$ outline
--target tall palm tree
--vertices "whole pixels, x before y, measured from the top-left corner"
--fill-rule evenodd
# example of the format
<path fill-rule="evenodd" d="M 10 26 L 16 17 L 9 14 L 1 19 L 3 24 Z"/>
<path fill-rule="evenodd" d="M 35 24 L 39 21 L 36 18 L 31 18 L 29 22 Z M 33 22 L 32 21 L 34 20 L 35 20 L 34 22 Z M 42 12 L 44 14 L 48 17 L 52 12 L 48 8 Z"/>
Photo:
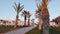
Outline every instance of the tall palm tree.
<path fill-rule="evenodd" d="M 42 18 L 43 22 L 42 27 L 43 25 L 42 30 L 43 28 L 43 34 L 49 34 L 49 15 L 48 8 L 47 8 L 49 0 L 42 0 Z"/>
<path fill-rule="evenodd" d="M 14 26 L 15 29 L 17 26 L 19 15 L 18 17 L 19 13 L 20 12 L 24 9 L 22 8 L 24 8 L 22 4 L 22 7 L 19 2 L 17 6 L 16 2 L 15 5 L 12 7 L 15 9 L 16 13 L 16 20 Z"/>
<path fill-rule="evenodd" d="M 27 12 L 25 9 L 22 13 L 22 16 L 24 16 L 24 26 L 26 26 L 26 24 Z"/>
<path fill-rule="evenodd" d="M 37 7 L 36 14 L 36 18 L 39 18 L 38 27 L 39 30 L 41 30 L 42 26 L 42 13 L 41 8 L 42 8 L 40 4 L 37 3 Z"/>
<path fill-rule="evenodd" d="M 42 4 L 38 4 L 41 6 L 39 7 L 38 5 L 38 8 L 42 8 L 38 10 L 41 10 L 42 16 L 42 22 L 43 20 L 42 24 L 43 34 L 49 34 L 49 15 L 47 7 L 49 0 L 42 0 Z"/>
<path fill-rule="evenodd" d="M 36 13 L 36 18 L 39 18 L 38 27 L 39 30 L 41 30 L 42 26 L 42 17 L 41 10 L 37 10 Z M 38 7 L 38 9 L 39 9 L 39 8 Z"/>
<path fill-rule="evenodd" d="M 28 26 L 30 26 L 30 17 L 31 15 L 29 11 L 27 13 L 28 22 Z"/>

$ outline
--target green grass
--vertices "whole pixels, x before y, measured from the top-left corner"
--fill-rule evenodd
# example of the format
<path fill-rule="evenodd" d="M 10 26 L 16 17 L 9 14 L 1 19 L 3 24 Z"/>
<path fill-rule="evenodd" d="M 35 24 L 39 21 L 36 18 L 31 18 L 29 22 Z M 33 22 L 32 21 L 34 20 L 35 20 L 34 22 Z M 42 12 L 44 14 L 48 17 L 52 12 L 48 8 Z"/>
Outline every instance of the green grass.
<path fill-rule="evenodd" d="M 13 29 L 13 26 L 0 26 L 0 33 L 3 33 L 9 31 Z"/>
<path fill-rule="evenodd" d="M 50 27 L 49 34 L 60 34 L 60 26 L 59 28 L 55 27 Z M 38 30 L 38 28 L 36 27 L 26 33 L 24 34 L 42 34 L 42 30 Z"/>
<path fill-rule="evenodd" d="M 50 27 L 50 34 L 60 34 L 60 27 L 56 28 L 58 27 Z"/>
<path fill-rule="evenodd" d="M 15 28 L 12 26 L 0 26 L 0 33 L 4 33 L 10 31 L 21 28 L 24 28 L 21 26 L 17 26 L 17 28 Z"/>

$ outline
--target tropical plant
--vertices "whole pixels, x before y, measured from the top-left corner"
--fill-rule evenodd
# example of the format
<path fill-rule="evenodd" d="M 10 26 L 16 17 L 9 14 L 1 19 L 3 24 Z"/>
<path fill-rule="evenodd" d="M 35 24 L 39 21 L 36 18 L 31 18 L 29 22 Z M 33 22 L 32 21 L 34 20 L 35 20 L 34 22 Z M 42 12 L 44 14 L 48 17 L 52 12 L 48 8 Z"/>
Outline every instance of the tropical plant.
<path fill-rule="evenodd" d="M 39 30 L 41 30 L 42 22 L 42 16 L 41 5 L 37 3 L 37 9 L 35 14 L 36 18 L 39 18 L 38 27 Z"/>
<path fill-rule="evenodd" d="M 42 18 L 42 22 L 43 20 L 42 24 L 43 34 L 49 34 L 49 15 L 47 7 L 49 0 L 42 0 L 42 3 L 38 5 L 37 4 L 38 10 L 41 10 Z"/>
<path fill-rule="evenodd" d="M 24 8 L 22 4 L 22 7 L 19 2 L 17 6 L 16 2 L 15 5 L 12 7 L 15 9 L 16 13 L 16 18 L 14 26 L 15 29 L 17 26 L 19 15 L 18 17 L 19 13 L 20 12 L 24 9 L 22 8 Z"/>
<path fill-rule="evenodd" d="M 24 16 L 24 26 L 26 26 L 26 22 L 27 16 L 27 11 L 25 9 L 22 13 L 22 16 Z"/>
<path fill-rule="evenodd" d="M 28 22 L 28 26 L 30 26 L 30 19 L 31 15 L 29 11 L 27 13 Z"/>
<path fill-rule="evenodd" d="M 47 8 L 49 0 L 42 0 L 42 6 L 41 4 L 42 10 L 41 8 L 42 12 L 42 17 L 43 25 L 42 23 L 43 28 L 42 26 L 43 31 L 43 34 L 49 34 L 49 15 L 48 8 Z"/>

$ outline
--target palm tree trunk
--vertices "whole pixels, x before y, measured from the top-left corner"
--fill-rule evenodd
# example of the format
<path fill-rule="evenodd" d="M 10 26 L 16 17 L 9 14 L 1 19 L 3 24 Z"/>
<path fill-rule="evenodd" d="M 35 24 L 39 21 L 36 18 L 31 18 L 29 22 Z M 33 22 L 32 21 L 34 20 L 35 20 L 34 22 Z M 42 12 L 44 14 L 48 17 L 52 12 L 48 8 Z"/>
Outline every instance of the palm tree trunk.
<path fill-rule="evenodd" d="M 43 20 L 42 24 L 43 34 L 49 34 L 49 13 L 47 8 L 44 8 L 42 11 L 42 22 Z"/>
<path fill-rule="evenodd" d="M 16 16 L 16 20 L 14 26 L 14 28 L 16 28 L 18 23 L 18 13 Z"/>
<path fill-rule="evenodd" d="M 26 14 L 24 18 L 25 19 L 24 22 L 24 26 L 26 26 Z"/>
<path fill-rule="evenodd" d="M 42 19 L 43 19 L 43 28 L 42 26 L 43 30 L 43 34 L 49 34 L 49 15 L 45 15 Z"/>
<path fill-rule="evenodd" d="M 30 26 L 30 18 L 28 18 L 28 26 Z"/>
<path fill-rule="evenodd" d="M 42 26 L 42 17 L 40 16 L 39 18 L 38 29 L 41 30 Z"/>

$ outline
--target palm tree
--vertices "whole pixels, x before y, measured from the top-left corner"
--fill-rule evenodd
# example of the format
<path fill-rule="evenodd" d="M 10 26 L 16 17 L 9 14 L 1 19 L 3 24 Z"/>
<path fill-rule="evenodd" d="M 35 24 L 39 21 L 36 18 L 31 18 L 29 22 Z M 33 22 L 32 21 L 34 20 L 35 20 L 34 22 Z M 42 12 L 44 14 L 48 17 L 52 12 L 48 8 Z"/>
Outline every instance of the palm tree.
<path fill-rule="evenodd" d="M 41 7 L 42 9 L 41 5 L 37 3 L 37 5 L 36 16 L 35 14 L 36 18 L 39 18 L 38 27 L 39 30 L 41 30 L 42 24 L 42 14 Z"/>
<path fill-rule="evenodd" d="M 26 26 L 26 24 L 27 12 L 25 9 L 22 13 L 22 16 L 24 16 L 24 26 Z"/>
<path fill-rule="evenodd" d="M 41 10 L 37 10 L 36 13 L 36 18 L 39 18 L 38 27 L 39 30 L 41 30 L 42 24 L 42 17 Z M 38 7 L 38 9 L 39 9 L 39 8 Z"/>
<path fill-rule="evenodd" d="M 14 27 L 15 29 L 17 26 L 18 21 L 19 15 L 18 17 L 19 13 L 20 12 L 23 10 L 23 7 L 24 9 L 23 4 L 21 7 L 19 2 L 17 6 L 16 2 L 15 5 L 12 7 L 15 9 L 16 13 L 16 19 Z"/>
<path fill-rule="evenodd" d="M 28 10 L 27 14 L 28 22 L 28 26 L 30 26 L 30 22 L 29 24 L 30 21 L 30 17 L 31 15 Z"/>
<path fill-rule="evenodd" d="M 42 4 L 39 4 L 38 6 L 39 10 L 41 10 L 42 16 L 42 22 L 43 20 L 42 24 L 43 34 L 49 34 L 49 15 L 47 7 L 49 0 L 42 0 Z M 41 8 L 41 9 L 40 9 L 40 8 Z"/>
<path fill-rule="evenodd" d="M 43 34 L 49 34 L 49 14 L 47 6 L 49 1 L 50 0 L 42 0 L 42 17 L 43 25 L 42 23 L 43 28 L 42 26 L 43 32 Z"/>

